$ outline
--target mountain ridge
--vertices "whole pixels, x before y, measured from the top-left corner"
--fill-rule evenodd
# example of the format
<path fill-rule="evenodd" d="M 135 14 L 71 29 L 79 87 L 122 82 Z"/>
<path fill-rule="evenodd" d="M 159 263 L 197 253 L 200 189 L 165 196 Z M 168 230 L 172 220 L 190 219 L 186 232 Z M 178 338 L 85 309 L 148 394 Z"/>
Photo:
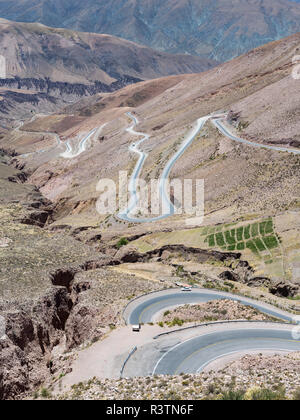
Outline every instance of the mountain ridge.
<path fill-rule="evenodd" d="M 136 0 L 88 0 L 84 3 L 79 1 L 63 0 L 50 0 L 46 2 L 39 0 L 0 0 L 0 16 L 19 21 L 40 22 L 55 27 L 59 26 L 88 32 L 107 33 L 150 46 L 158 50 L 174 53 L 188 53 L 208 58 L 213 58 L 219 61 L 226 61 L 247 51 L 271 41 L 276 40 L 300 31 L 300 6 L 299 2 L 279 0 L 218 0 L 214 2 L 207 0 L 149 0 L 141 2 Z"/>
<path fill-rule="evenodd" d="M 184 73 L 197 73 L 208 69 L 218 64 L 212 60 L 204 59 L 187 55 L 173 55 L 156 51 L 150 48 L 110 35 L 77 32 L 68 29 L 50 28 L 38 23 L 17 23 L 0 18 L 0 50 L 6 61 L 6 78 L 0 79 L 0 115 L 6 118 L 28 118 L 34 111 L 41 112 L 50 112 L 57 111 L 59 107 L 75 101 L 82 97 L 91 95 L 101 92 L 111 92 L 142 80 L 155 79 L 163 76 L 176 75 Z"/>
<path fill-rule="evenodd" d="M 21 23 L 0 19 L 0 49 L 6 58 L 7 78 L 16 76 L 26 78 L 50 77 L 54 81 L 77 83 L 98 81 L 106 84 L 110 84 L 124 76 L 134 77 L 142 80 L 183 73 L 195 73 L 212 67 L 215 62 L 211 60 L 204 60 L 192 56 L 172 55 L 155 51 L 150 48 L 111 35 L 72 31 L 68 29 L 52 28 L 36 23 Z"/>

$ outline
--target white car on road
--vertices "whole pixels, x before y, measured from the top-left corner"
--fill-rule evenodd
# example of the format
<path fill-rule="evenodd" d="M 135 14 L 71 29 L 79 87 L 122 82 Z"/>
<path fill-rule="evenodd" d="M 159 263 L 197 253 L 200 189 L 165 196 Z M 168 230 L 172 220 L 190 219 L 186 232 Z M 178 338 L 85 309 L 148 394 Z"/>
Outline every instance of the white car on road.
<path fill-rule="evenodd" d="M 135 332 L 140 332 L 141 330 L 141 324 L 137 324 L 139 325 L 133 325 L 132 327 L 132 331 Z"/>

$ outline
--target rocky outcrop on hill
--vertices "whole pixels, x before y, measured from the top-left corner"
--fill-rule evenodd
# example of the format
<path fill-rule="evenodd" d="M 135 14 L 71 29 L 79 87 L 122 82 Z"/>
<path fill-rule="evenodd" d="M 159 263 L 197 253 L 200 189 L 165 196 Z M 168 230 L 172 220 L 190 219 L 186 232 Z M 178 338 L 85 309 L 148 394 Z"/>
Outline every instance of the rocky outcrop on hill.
<path fill-rule="evenodd" d="M 17 77 L 4 79 L 0 79 L 0 87 L 5 87 L 9 89 L 13 89 L 33 91 L 38 91 L 42 97 L 54 102 L 55 102 L 55 98 L 59 98 L 62 96 L 66 99 L 71 98 L 80 98 L 84 96 L 90 96 L 100 92 L 113 92 L 130 84 L 136 83 L 141 81 L 141 79 L 124 75 L 125 76 L 118 75 L 119 78 L 114 82 L 110 84 L 106 84 L 98 81 L 89 84 L 77 83 L 59 82 L 54 80 L 50 80 L 50 78 L 23 78 Z M 38 96 L 34 94 L 27 94 L 11 91 L 7 91 L 5 94 L 5 98 L 19 102 L 25 101 L 30 99 L 33 103 L 38 100 Z"/>
<path fill-rule="evenodd" d="M 270 288 L 270 292 L 275 295 L 277 296 L 284 297 L 292 297 L 296 296 L 299 292 L 299 286 L 289 283 L 281 282 L 277 282 L 277 283 L 271 286 Z"/>
<path fill-rule="evenodd" d="M 141 79 L 125 76 L 110 84 L 101 83 L 97 81 L 91 84 L 75 83 L 59 82 L 53 81 L 48 78 L 42 79 L 27 78 L 23 79 L 18 77 L 6 79 L 0 79 L 0 87 L 8 89 L 1 92 L 0 107 L 0 115 L 7 119 L 27 118 L 32 114 L 34 109 L 37 112 L 53 112 L 67 105 L 71 102 L 75 102 L 82 98 L 94 95 L 100 92 L 113 92 L 126 86 L 140 81 Z"/>
<path fill-rule="evenodd" d="M 157 249 L 143 253 L 138 252 L 135 247 L 129 245 L 120 249 L 115 255 L 114 259 L 110 264 L 136 263 L 157 262 L 163 262 L 168 264 L 169 260 L 177 257 L 183 261 L 187 262 L 192 261 L 198 263 L 206 263 L 210 261 L 215 261 L 223 263 L 227 263 L 228 269 L 221 273 L 218 277 L 222 280 L 227 281 L 239 282 L 250 287 L 266 287 L 274 295 L 281 297 L 295 297 L 299 291 L 299 286 L 284 282 L 274 283 L 270 278 L 255 276 L 255 270 L 250 266 L 248 262 L 241 259 L 242 255 L 240 253 L 212 251 L 189 247 L 182 245 L 166 245 Z M 185 273 L 191 275 L 193 273 Z"/>
<path fill-rule="evenodd" d="M 260 276 L 254 276 L 254 270 L 250 267 L 248 263 L 244 261 L 240 261 L 238 265 L 232 270 L 227 270 L 220 274 L 219 278 L 223 280 L 228 280 L 245 284 L 250 287 L 260 288 L 263 287 L 268 289 L 270 293 L 279 297 L 290 298 L 296 296 L 299 292 L 299 286 L 292 284 L 288 282 L 280 281 L 273 281 L 269 278 Z"/>
<path fill-rule="evenodd" d="M 0 399 L 7 399 L 14 398 L 19 395 L 40 384 L 42 380 L 48 376 L 53 367 L 52 354 L 53 349 L 65 340 L 65 327 L 69 316 L 73 306 L 73 302 L 67 290 L 62 287 L 56 287 L 51 290 L 30 308 L 21 306 L 18 310 L 0 312 L 5 316 L 6 324 L 6 337 L 0 340 L 0 357 L 1 361 L 0 366 Z"/>
<path fill-rule="evenodd" d="M 125 247 L 120 250 L 116 255 L 115 260 L 121 263 L 125 263 L 146 262 L 153 260 L 159 261 L 163 261 L 166 257 L 166 252 L 180 255 L 183 258 L 187 261 L 192 260 L 199 262 L 204 262 L 212 258 L 223 262 L 227 259 L 233 260 L 237 260 L 242 256 L 239 253 L 223 252 L 204 250 L 196 248 L 187 247 L 179 244 L 180 245 L 167 245 L 157 249 L 144 253 L 140 253 L 134 248 L 130 247 Z"/>

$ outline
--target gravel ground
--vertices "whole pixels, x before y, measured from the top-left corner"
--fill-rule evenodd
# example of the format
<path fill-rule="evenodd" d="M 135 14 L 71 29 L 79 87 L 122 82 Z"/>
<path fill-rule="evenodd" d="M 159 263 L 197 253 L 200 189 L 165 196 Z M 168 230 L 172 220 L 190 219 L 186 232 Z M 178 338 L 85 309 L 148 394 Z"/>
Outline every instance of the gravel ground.
<path fill-rule="evenodd" d="M 252 400 L 257 399 L 300 399 L 300 352 L 286 355 L 265 356 L 261 354 L 257 355 L 248 355 L 227 365 L 224 369 L 217 371 L 212 371 L 196 375 L 167 376 L 139 378 L 116 380 L 100 380 L 96 378 L 72 387 L 72 390 L 54 399 L 95 400 L 112 400 L 116 399 L 133 400 L 149 400 L 162 399 L 175 400 L 230 399 L 240 396 L 240 398 Z"/>

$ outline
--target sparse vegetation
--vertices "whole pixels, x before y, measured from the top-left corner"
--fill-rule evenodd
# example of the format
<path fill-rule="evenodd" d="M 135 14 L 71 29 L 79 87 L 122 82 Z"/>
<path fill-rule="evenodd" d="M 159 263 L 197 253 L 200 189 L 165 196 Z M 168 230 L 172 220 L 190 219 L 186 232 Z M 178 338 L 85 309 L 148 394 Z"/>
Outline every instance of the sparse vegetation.
<path fill-rule="evenodd" d="M 127 245 L 128 245 L 129 242 L 128 239 L 124 238 L 122 238 L 117 242 L 116 247 L 118 249 L 119 249 Z"/>
<path fill-rule="evenodd" d="M 84 383 L 73 386 L 70 392 L 60 395 L 57 399 L 68 399 L 72 400 L 83 399 L 108 399 L 163 400 L 170 399 L 193 400 L 252 400 L 300 400 L 300 391 L 298 383 L 299 376 L 299 353 L 286 356 L 245 356 L 240 361 L 232 362 L 220 370 L 205 372 L 195 375 L 183 374 L 176 376 L 159 376 L 114 380 L 100 380 L 96 378 Z"/>
<path fill-rule="evenodd" d="M 166 312 L 164 314 L 161 322 L 168 325 L 169 327 L 180 326 L 186 323 L 190 323 L 195 322 L 199 323 L 204 322 L 209 322 L 225 320 L 243 319 L 252 320 L 273 320 L 274 318 L 269 317 L 266 315 L 261 313 L 255 309 L 248 306 L 245 306 L 237 302 L 229 300 L 217 300 L 195 305 L 185 305 Z M 233 290 L 235 286 L 228 282 L 223 283 L 228 287 L 228 291 Z"/>
<path fill-rule="evenodd" d="M 50 391 L 46 388 L 42 388 L 40 393 L 41 397 L 46 399 L 50 399 L 52 395 Z"/>

